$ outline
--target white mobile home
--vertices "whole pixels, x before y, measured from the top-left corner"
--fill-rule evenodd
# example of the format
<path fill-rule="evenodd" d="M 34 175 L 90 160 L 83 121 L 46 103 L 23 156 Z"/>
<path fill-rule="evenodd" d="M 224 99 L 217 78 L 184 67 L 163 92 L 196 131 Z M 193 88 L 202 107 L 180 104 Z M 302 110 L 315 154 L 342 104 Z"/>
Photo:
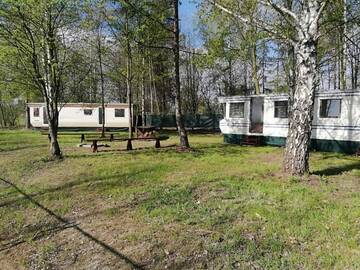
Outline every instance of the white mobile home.
<path fill-rule="evenodd" d="M 285 144 L 288 131 L 288 94 L 272 94 L 270 95 L 261 95 L 221 97 L 220 102 L 225 104 L 225 117 L 220 122 L 220 128 L 223 134 L 225 142 L 242 144 L 250 136 L 257 136 L 264 144 L 281 146 Z M 311 146 L 314 150 L 354 153 L 360 148 L 360 91 L 333 91 L 331 92 L 322 92 L 316 93 L 315 97 Z"/>
<path fill-rule="evenodd" d="M 69 103 L 61 105 L 59 109 L 59 128 L 98 128 L 102 127 L 102 109 L 101 104 L 95 103 Z M 128 104 L 120 103 L 109 103 L 105 105 L 105 127 L 110 128 L 124 128 L 129 126 L 129 113 Z M 48 120 L 46 112 L 46 108 L 44 103 L 29 103 L 27 105 L 29 109 L 30 123 L 32 127 L 39 128 L 48 128 Z"/>

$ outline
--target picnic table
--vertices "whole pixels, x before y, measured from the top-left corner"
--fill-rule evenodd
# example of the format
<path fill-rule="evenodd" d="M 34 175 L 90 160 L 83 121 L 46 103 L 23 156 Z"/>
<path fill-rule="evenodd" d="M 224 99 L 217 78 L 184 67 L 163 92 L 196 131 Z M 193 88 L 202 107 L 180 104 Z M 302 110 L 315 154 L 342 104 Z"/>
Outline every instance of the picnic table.
<path fill-rule="evenodd" d="M 98 142 L 115 142 L 117 141 L 122 142 L 126 141 L 127 143 L 126 150 L 129 151 L 133 150 L 132 142 L 135 141 L 155 141 L 155 148 L 160 148 L 161 146 L 160 141 L 166 140 L 170 138 L 167 136 L 157 136 L 147 137 L 127 138 L 115 138 L 114 134 L 110 134 L 110 137 L 98 138 L 91 138 L 85 139 L 85 134 L 81 134 L 81 139 L 80 137 L 81 144 L 79 145 L 83 145 L 84 142 L 91 142 L 91 148 L 93 152 L 98 152 L 98 148 L 101 147 L 106 147 L 107 145 L 105 144 L 99 145 Z"/>

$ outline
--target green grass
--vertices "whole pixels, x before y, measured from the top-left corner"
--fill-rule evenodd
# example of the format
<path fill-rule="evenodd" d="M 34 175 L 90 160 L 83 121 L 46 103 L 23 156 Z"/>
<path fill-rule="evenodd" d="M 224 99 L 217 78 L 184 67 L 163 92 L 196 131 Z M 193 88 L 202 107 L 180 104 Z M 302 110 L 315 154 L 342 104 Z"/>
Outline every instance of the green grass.
<path fill-rule="evenodd" d="M 178 143 L 175 134 L 170 134 L 170 139 L 162 142 L 162 146 L 170 146 L 158 150 L 154 149 L 153 143 L 135 143 L 134 147 L 143 149 L 130 152 L 117 150 L 125 149 L 126 143 L 112 143 L 110 148 L 95 154 L 88 149 L 76 148 L 80 135 L 60 136 L 61 145 L 65 158 L 61 161 L 48 160 L 47 138 L 38 132 L 22 131 L 1 131 L 0 136 L 0 176 L 10 179 L 41 204 L 61 216 L 77 223 L 88 232 L 138 262 L 143 262 L 148 269 L 179 269 L 223 269 L 360 269 L 360 158 L 334 153 L 311 153 L 312 174 L 304 181 L 281 174 L 282 148 L 264 147 L 243 147 L 223 144 L 221 135 L 190 135 L 190 141 L 194 151 L 187 153 L 177 153 L 173 144 Z M 105 250 L 70 229 L 59 232 L 46 232 L 46 237 L 34 237 L 60 223 L 20 195 L 12 188 L 0 183 L 0 204 L 8 203 L 0 207 L 0 246 L 17 239 L 25 239 L 24 243 L 0 253 L 0 259 L 15 268 L 25 268 L 30 265 L 41 267 L 50 255 L 52 267 L 81 268 L 91 268 L 95 260 L 100 268 L 106 267 L 112 259 L 112 269 L 124 268 L 124 261 L 114 257 Z M 74 261 L 69 262 L 69 256 L 75 256 Z M 103 251 L 103 257 L 95 257 Z"/>

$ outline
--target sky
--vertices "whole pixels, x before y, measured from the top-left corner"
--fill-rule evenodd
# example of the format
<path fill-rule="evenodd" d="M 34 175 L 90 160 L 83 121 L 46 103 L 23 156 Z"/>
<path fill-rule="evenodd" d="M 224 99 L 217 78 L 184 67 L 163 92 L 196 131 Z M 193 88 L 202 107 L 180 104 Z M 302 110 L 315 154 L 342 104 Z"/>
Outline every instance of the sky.
<path fill-rule="evenodd" d="M 199 0 L 179 0 L 181 1 L 180 10 L 179 9 L 180 15 L 180 22 L 181 32 L 186 35 L 189 36 L 193 47 L 201 47 L 202 43 L 200 35 L 197 29 L 197 10 L 198 10 L 197 6 L 199 2 Z"/>

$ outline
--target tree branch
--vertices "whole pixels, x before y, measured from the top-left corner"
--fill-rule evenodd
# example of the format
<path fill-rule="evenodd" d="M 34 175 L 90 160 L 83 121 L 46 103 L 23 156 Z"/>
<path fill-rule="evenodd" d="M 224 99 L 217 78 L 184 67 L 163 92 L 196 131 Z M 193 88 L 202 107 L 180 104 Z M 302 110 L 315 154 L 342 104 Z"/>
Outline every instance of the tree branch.
<path fill-rule="evenodd" d="M 230 10 L 224 6 L 220 4 L 215 0 L 208 0 L 208 3 L 209 2 L 222 11 L 241 21 L 242 23 L 247 24 L 253 25 L 270 34 L 273 38 L 278 39 L 283 39 L 289 41 L 293 43 L 295 41 L 289 37 L 285 36 L 281 33 L 272 28 L 272 27 L 263 21 L 256 19 L 249 20 L 238 14 Z"/>
<path fill-rule="evenodd" d="M 298 19 L 297 15 L 295 13 L 288 9 L 283 6 L 278 5 L 276 4 L 271 0 L 258 0 L 259 2 L 260 3 L 267 6 L 271 6 L 272 7 L 282 15 L 285 17 L 285 15 L 287 15 L 291 17 L 295 20 L 297 21 Z"/>
<path fill-rule="evenodd" d="M 314 21 L 315 22 L 317 22 L 320 18 L 320 17 L 322 14 L 327 5 L 328 5 L 329 1 L 330 0 L 325 0 L 325 2 L 323 2 Z"/>

